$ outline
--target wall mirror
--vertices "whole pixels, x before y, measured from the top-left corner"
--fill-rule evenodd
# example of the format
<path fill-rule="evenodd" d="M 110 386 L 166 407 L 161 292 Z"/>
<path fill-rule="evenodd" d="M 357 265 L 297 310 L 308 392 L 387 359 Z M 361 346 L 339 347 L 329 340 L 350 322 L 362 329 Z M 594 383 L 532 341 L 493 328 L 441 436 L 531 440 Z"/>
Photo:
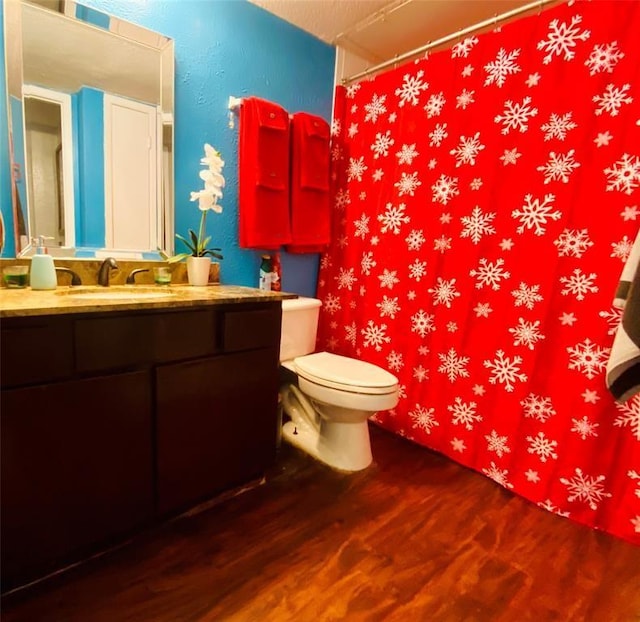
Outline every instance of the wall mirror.
<path fill-rule="evenodd" d="M 17 256 L 33 254 L 32 238 L 44 234 L 53 255 L 73 257 L 111 255 L 124 258 L 160 258 L 160 252 L 173 253 L 174 141 L 174 42 L 167 37 L 69 0 L 15 0 L 5 3 L 5 39 L 7 62 L 7 82 L 16 247 Z"/>

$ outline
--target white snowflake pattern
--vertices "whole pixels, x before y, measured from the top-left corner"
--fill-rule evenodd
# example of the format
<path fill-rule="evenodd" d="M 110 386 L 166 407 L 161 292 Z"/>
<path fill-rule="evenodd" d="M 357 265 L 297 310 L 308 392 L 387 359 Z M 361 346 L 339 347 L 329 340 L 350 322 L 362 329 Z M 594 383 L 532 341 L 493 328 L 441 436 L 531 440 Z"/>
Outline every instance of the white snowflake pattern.
<path fill-rule="evenodd" d="M 468 64 L 462 69 L 461 73 L 462 77 L 467 77 L 471 76 L 474 70 L 474 69 L 473 65 L 469 64 Z"/>
<path fill-rule="evenodd" d="M 526 418 L 532 418 L 544 423 L 547 419 L 556 414 L 550 398 L 532 393 L 528 393 L 530 394 L 519 403 L 523 408 L 524 413 Z"/>
<path fill-rule="evenodd" d="M 504 261 L 501 257 L 494 262 L 490 262 L 486 259 L 480 258 L 478 268 L 470 271 L 470 276 L 476 277 L 476 288 L 480 289 L 485 286 L 489 286 L 495 291 L 500 290 L 500 281 L 510 278 L 510 273 L 502 268 Z"/>
<path fill-rule="evenodd" d="M 432 196 L 432 200 L 446 205 L 455 196 L 459 195 L 459 190 L 457 186 L 458 182 L 458 177 L 451 177 L 444 174 L 441 174 L 439 178 L 431 187 L 433 192 Z"/>
<path fill-rule="evenodd" d="M 455 437 L 450 441 L 451 447 L 452 445 L 452 450 L 457 451 L 462 453 L 466 450 L 466 446 L 463 440 L 456 437 Z"/>
<path fill-rule="evenodd" d="M 428 83 L 423 81 L 424 72 L 423 70 L 419 70 L 414 77 L 409 74 L 405 74 L 403 77 L 403 85 L 395 90 L 395 95 L 401 97 L 398 105 L 401 109 L 407 102 L 414 106 L 418 104 L 420 93 L 429 87 Z"/>
<path fill-rule="evenodd" d="M 435 317 L 433 314 L 428 314 L 423 310 L 421 309 L 411 317 L 412 326 L 411 330 L 423 337 L 429 333 L 435 331 L 436 329 L 434 321 Z"/>
<path fill-rule="evenodd" d="M 507 476 L 509 472 L 507 469 L 500 469 L 492 460 L 489 468 L 483 468 L 482 472 L 497 483 L 502 486 L 509 489 L 513 489 L 513 484 L 508 481 Z"/>
<path fill-rule="evenodd" d="M 353 138 L 358 132 L 358 124 L 356 123 L 351 123 L 348 130 L 348 134 L 349 138 Z"/>
<path fill-rule="evenodd" d="M 488 86 L 495 83 L 500 88 L 504 85 L 507 76 L 516 74 L 522 70 L 516 62 L 521 50 L 515 49 L 508 53 L 503 47 L 499 49 L 496 59 L 484 66 L 487 76 L 484 82 L 484 86 Z"/>
<path fill-rule="evenodd" d="M 447 123 L 437 124 L 436 125 L 433 131 L 429 133 L 430 143 L 430 147 L 439 147 L 442 143 L 448 136 L 448 132 L 446 131 Z"/>
<path fill-rule="evenodd" d="M 357 279 L 354 274 L 354 268 L 344 269 L 346 268 L 340 268 L 339 275 L 333 278 L 337 281 L 338 289 L 342 289 L 345 288 L 351 291 L 353 286 Z"/>
<path fill-rule="evenodd" d="M 366 236 L 369 232 L 369 225 L 370 217 L 363 213 L 359 219 L 354 221 L 353 222 L 355 229 L 354 237 L 360 237 L 364 240 Z"/>
<path fill-rule="evenodd" d="M 413 263 L 409 265 L 409 277 L 414 279 L 419 282 L 427 273 L 427 261 L 420 262 L 417 258 Z"/>
<path fill-rule="evenodd" d="M 433 305 L 435 306 L 441 304 L 448 308 L 451 308 L 451 304 L 455 299 L 460 297 L 460 292 L 457 291 L 455 286 L 456 280 L 452 279 L 446 282 L 442 277 L 438 277 L 435 286 L 427 290 L 433 297 Z"/>
<path fill-rule="evenodd" d="M 475 206 L 471 215 L 462 217 L 461 221 L 464 227 L 460 235 L 463 238 L 471 238 L 472 244 L 478 244 L 483 235 L 490 235 L 496 232 L 495 228 L 491 224 L 496 215 L 495 212 L 483 213 L 479 206 Z"/>
<path fill-rule="evenodd" d="M 614 420 L 614 425 L 618 427 L 629 427 L 633 435 L 637 441 L 640 441 L 640 396 L 637 395 L 623 404 L 615 403 L 617 409 L 622 413 Z"/>
<path fill-rule="evenodd" d="M 356 324 L 353 321 L 352 324 L 344 326 L 345 330 L 345 340 L 350 343 L 355 348 L 358 333 Z"/>
<path fill-rule="evenodd" d="M 620 160 L 616 161 L 609 167 L 603 170 L 605 174 L 609 179 L 606 191 L 618 191 L 623 192 L 629 195 L 637 188 L 640 183 L 640 158 L 637 156 L 633 156 L 625 153 Z"/>
<path fill-rule="evenodd" d="M 396 208 L 391 203 L 387 203 L 385 213 L 377 216 L 378 221 L 382 223 L 381 232 L 386 234 L 389 230 L 396 235 L 400 233 L 401 224 L 410 222 L 410 217 L 405 214 L 406 205 L 402 202 Z"/>
<path fill-rule="evenodd" d="M 639 473 L 634 470 L 628 470 L 627 475 L 632 481 L 636 481 L 637 483 L 637 487 L 635 491 L 635 496 L 639 498 L 640 498 L 640 473 Z M 640 523 L 639 522 L 638 527 L 640 527 Z M 636 530 L 640 532 L 640 529 Z"/>
<path fill-rule="evenodd" d="M 546 511 L 554 513 L 562 517 L 568 518 L 570 515 L 570 511 L 560 511 L 560 509 L 552 503 L 550 499 L 548 499 L 543 502 L 538 502 L 537 505 Z"/>
<path fill-rule="evenodd" d="M 520 372 L 520 365 L 523 359 L 519 356 L 515 356 L 511 359 L 505 356 L 503 350 L 496 350 L 496 356 L 493 361 L 487 359 L 483 363 L 484 367 L 491 370 L 491 376 L 488 381 L 492 384 L 503 383 L 507 392 L 512 392 L 514 389 L 514 381 L 526 382 L 527 378 L 526 374 Z"/>
<path fill-rule="evenodd" d="M 583 342 L 579 343 L 572 347 L 567 347 L 566 349 L 570 356 L 568 368 L 582 373 L 590 380 L 604 370 L 610 353 L 610 349 L 598 346 L 587 337 Z"/>
<path fill-rule="evenodd" d="M 383 169 L 378 168 L 380 169 L 376 169 L 372 175 L 372 179 L 377 182 L 381 180 L 383 178 L 384 174 L 384 173 Z"/>
<path fill-rule="evenodd" d="M 527 436 L 526 439 L 529 443 L 528 453 L 537 455 L 542 463 L 546 462 L 548 458 L 557 459 L 556 449 L 558 445 L 557 441 L 548 439 L 543 432 L 539 432 L 535 437 Z"/>
<path fill-rule="evenodd" d="M 398 302 L 398 297 L 391 298 L 385 295 L 384 294 L 382 302 L 375 304 L 380 310 L 380 316 L 383 317 L 387 316 L 394 320 L 396 315 L 401 309 Z"/>
<path fill-rule="evenodd" d="M 583 416 L 582 419 L 576 419 L 572 418 L 573 425 L 570 431 L 577 433 L 584 441 L 589 437 L 597 437 L 598 435 L 596 429 L 600 424 L 592 422 L 586 417 L 588 416 Z"/>
<path fill-rule="evenodd" d="M 443 253 L 447 250 L 451 249 L 452 238 L 443 235 L 439 238 L 434 239 L 434 250 Z"/>
<path fill-rule="evenodd" d="M 357 92 L 361 88 L 361 84 L 357 83 L 355 83 L 346 87 L 346 97 L 349 99 L 353 99 L 355 96 Z"/>
<path fill-rule="evenodd" d="M 560 482 L 568 487 L 568 501 L 571 502 L 578 500 L 587 503 L 590 508 L 594 511 L 598 509 L 598 504 L 606 498 L 610 498 L 612 495 L 606 492 L 602 483 L 606 479 L 604 475 L 592 476 L 586 474 L 579 468 L 575 468 L 575 476 L 570 479 L 564 478 L 560 478 Z"/>
<path fill-rule="evenodd" d="M 430 118 L 440 115 L 445 104 L 446 104 L 446 100 L 442 91 L 431 95 L 425 107 L 424 108 L 427 113 L 427 117 Z"/>
<path fill-rule="evenodd" d="M 561 141 L 565 141 L 568 131 L 569 131 L 578 127 L 576 123 L 571 121 L 572 113 L 568 112 L 561 116 L 561 115 L 554 113 L 550 115 L 549 121 L 541 126 L 541 130 L 545 132 L 544 140 L 547 141 L 555 138 Z"/>
<path fill-rule="evenodd" d="M 348 170 L 348 181 L 357 180 L 358 182 L 362 181 L 362 177 L 365 172 L 368 168 L 364 163 L 364 155 L 358 159 L 350 158 Z"/>
<path fill-rule="evenodd" d="M 323 302 L 323 310 L 332 315 L 341 309 L 341 305 L 339 297 L 335 296 L 331 294 L 327 294 Z"/>
<path fill-rule="evenodd" d="M 459 94 L 456 98 L 456 109 L 461 107 L 464 111 L 470 104 L 475 103 L 474 96 L 475 91 L 468 91 L 467 89 L 463 89 L 462 93 Z"/>
<path fill-rule="evenodd" d="M 481 178 L 474 178 L 469 184 L 470 189 L 474 191 L 478 191 L 482 186 L 483 182 Z"/>
<path fill-rule="evenodd" d="M 598 315 L 602 318 L 606 320 L 608 325 L 608 335 L 615 335 L 618 328 L 622 319 L 623 309 L 615 307 L 611 307 L 609 311 L 600 311 Z"/>
<path fill-rule="evenodd" d="M 414 251 L 419 251 L 422 246 L 426 240 L 422 230 L 412 230 L 409 234 L 405 239 L 408 249 Z"/>
<path fill-rule="evenodd" d="M 343 210 L 346 206 L 350 204 L 350 199 L 349 190 L 339 189 L 336 194 L 334 205 L 335 209 L 339 210 Z"/>
<path fill-rule="evenodd" d="M 404 365 L 402 352 L 401 354 L 395 351 L 391 351 L 387 357 L 387 363 L 390 370 L 395 371 L 400 371 Z"/>
<path fill-rule="evenodd" d="M 380 116 L 387 112 L 387 109 L 385 105 L 386 95 L 379 96 L 376 94 L 374 94 L 370 103 L 365 105 L 364 107 L 367 112 L 365 118 L 365 122 L 370 121 L 376 123 L 379 116 Z"/>
<path fill-rule="evenodd" d="M 598 287 L 593 284 L 597 276 L 595 273 L 585 274 L 579 269 L 575 268 L 571 276 L 567 277 L 560 277 L 559 281 L 565 285 L 561 292 L 562 295 L 575 295 L 576 299 L 580 301 L 585 299 L 585 294 L 598 292 Z"/>
<path fill-rule="evenodd" d="M 563 214 L 558 210 L 552 211 L 555 198 L 555 194 L 545 194 L 543 199 L 533 198 L 533 195 L 527 194 L 524 198 L 525 202 L 521 209 L 512 211 L 512 217 L 520 220 L 522 224 L 517 229 L 517 233 L 522 233 L 527 229 L 535 229 L 534 233 L 539 236 L 545 233 L 548 220 L 559 220 Z"/>
<path fill-rule="evenodd" d="M 554 55 L 559 57 L 564 55 L 564 60 L 569 61 L 575 57 L 575 48 L 578 41 L 586 41 L 590 36 L 590 32 L 587 30 L 580 32 L 578 26 L 582 20 L 582 15 L 573 15 L 570 24 L 565 23 L 555 19 L 550 22 L 549 29 L 548 38 L 538 42 L 537 49 L 541 51 L 546 51 L 547 53 L 543 60 L 543 64 L 549 64 L 552 60 Z"/>
<path fill-rule="evenodd" d="M 499 436 L 495 429 L 488 435 L 484 435 L 485 440 L 487 441 L 487 451 L 492 451 L 496 453 L 500 459 L 505 454 L 510 453 L 511 451 L 507 444 L 508 440 L 508 436 Z"/>
<path fill-rule="evenodd" d="M 472 401 L 467 403 L 463 402 L 461 397 L 455 397 L 454 404 L 446 406 L 447 408 L 452 414 L 451 422 L 455 425 L 463 425 L 467 430 L 472 431 L 475 423 L 482 421 L 483 417 L 476 412 L 477 403 Z"/>
<path fill-rule="evenodd" d="M 526 321 L 522 318 L 519 318 L 517 326 L 508 329 L 508 332 L 514 335 L 514 346 L 524 345 L 532 351 L 537 342 L 545 338 L 545 336 L 539 332 L 540 321 L 538 320 L 530 322 Z"/>
<path fill-rule="evenodd" d="M 453 58 L 467 58 L 469 55 L 473 47 L 478 43 L 479 38 L 471 36 L 473 37 L 468 37 L 461 41 L 457 43 L 452 47 L 451 56 Z"/>
<path fill-rule="evenodd" d="M 434 416 L 435 410 L 434 408 L 426 408 L 416 403 L 415 409 L 409 412 L 409 415 L 413 421 L 413 427 L 423 430 L 426 434 L 430 434 L 432 428 L 440 425 Z"/>
<path fill-rule="evenodd" d="M 592 247 L 594 243 L 589 238 L 587 229 L 576 230 L 564 229 L 561 235 L 554 241 L 554 245 L 558 248 L 558 252 L 559 256 L 573 256 L 577 258 L 581 258 L 588 248 Z"/>
<path fill-rule="evenodd" d="M 361 270 L 362 274 L 366 275 L 370 275 L 371 271 L 377 264 L 374 258 L 373 251 L 368 251 L 363 253 L 361 260 Z"/>
<path fill-rule="evenodd" d="M 560 181 L 564 183 L 568 183 L 569 177 L 577 167 L 581 164 L 574 159 L 575 150 L 571 149 L 566 154 L 550 152 L 547 163 L 536 168 L 536 170 L 544 173 L 545 178 L 543 183 L 547 184 L 553 181 Z"/>
<path fill-rule="evenodd" d="M 413 369 L 413 376 L 418 382 L 422 382 L 428 379 L 429 370 L 421 365 L 419 365 Z"/>
<path fill-rule="evenodd" d="M 609 43 L 600 45 L 596 44 L 584 64 L 589 68 L 589 72 L 591 76 L 601 73 L 613 73 L 613 70 L 619 61 L 624 57 L 624 53 L 619 50 L 616 40 Z"/>
<path fill-rule="evenodd" d="M 403 172 L 401 174 L 401 179 L 394 183 L 394 187 L 398 188 L 398 195 L 400 196 L 407 195 L 414 196 L 416 189 L 423 184 L 418 178 L 418 173 L 417 171 L 410 174 Z"/>
<path fill-rule="evenodd" d="M 460 136 L 460 144 L 454 149 L 449 152 L 456 157 L 456 168 L 464 164 L 475 165 L 477 154 L 486 147 L 479 142 L 480 133 L 477 131 L 473 137 Z"/>
<path fill-rule="evenodd" d="M 382 156 L 388 156 L 390 147 L 394 145 L 395 141 L 391 136 L 391 131 L 387 130 L 384 134 L 382 133 L 377 133 L 375 139 L 374 143 L 371 145 L 371 149 L 374 153 L 374 159 L 378 159 Z"/>
<path fill-rule="evenodd" d="M 387 325 L 385 324 L 375 325 L 373 320 L 369 320 L 366 327 L 360 331 L 364 338 L 363 345 L 367 347 L 373 346 L 377 352 L 382 350 L 382 344 L 391 342 L 391 338 L 386 335 Z"/>
<path fill-rule="evenodd" d="M 488 318 L 490 313 L 493 311 L 489 303 L 478 303 L 473 309 L 477 317 L 483 317 Z"/>
<path fill-rule="evenodd" d="M 382 274 L 378 276 L 380 283 L 380 287 L 383 288 L 385 287 L 391 289 L 398 283 L 400 282 L 396 275 L 397 275 L 397 271 L 391 271 L 385 268 Z"/>
<path fill-rule="evenodd" d="M 631 252 L 633 246 L 633 242 L 625 235 L 622 240 L 612 243 L 611 242 L 612 252 L 609 257 L 619 258 L 624 264 L 626 262 Z"/>
<path fill-rule="evenodd" d="M 625 222 L 631 220 L 635 221 L 639 213 L 637 206 L 625 206 L 624 210 L 620 214 Z"/>
<path fill-rule="evenodd" d="M 401 150 L 396 153 L 396 157 L 398 158 L 398 165 L 405 164 L 411 165 L 413 161 L 420 153 L 416 150 L 416 144 L 414 143 L 410 145 L 406 144 L 402 144 Z"/>
<path fill-rule="evenodd" d="M 599 106 L 595 111 L 595 115 L 599 116 L 606 112 L 613 117 L 617 116 L 623 104 L 629 104 L 633 102 L 633 98 L 626 93 L 632 85 L 626 84 L 619 88 L 612 84 L 609 84 L 601 95 L 597 95 L 593 96 L 592 101 Z"/>
<path fill-rule="evenodd" d="M 530 107 L 531 99 L 529 96 L 523 98 L 521 103 L 515 103 L 510 100 L 505 101 L 505 106 L 502 114 L 494 117 L 494 123 L 502 123 L 503 127 L 501 133 L 504 135 L 508 134 L 512 129 L 523 133 L 528 130 L 528 123 L 530 119 L 538 114 L 538 109 Z"/>
<path fill-rule="evenodd" d="M 446 354 L 439 353 L 438 356 L 442 364 L 438 367 L 438 371 L 447 375 L 450 382 L 455 382 L 456 378 L 469 378 L 469 373 L 465 366 L 469 363 L 469 357 L 459 356 L 456 352 L 454 348 L 450 348 Z"/>
<path fill-rule="evenodd" d="M 527 309 L 532 310 L 537 302 L 541 302 L 544 298 L 538 293 L 541 286 L 537 284 L 529 286 L 525 283 L 521 282 L 517 290 L 512 290 L 511 294 L 515 299 L 514 306 L 525 306 Z"/>
<path fill-rule="evenodd" d="M 513 165 L 517 164 L 517 159 L 523 155 L 517 151 L 517 148 L 515 148 L 511 150 L 504 150 L 503 155 L 499 158 L 503 163 L 504 167 L 511 164 Z"/>

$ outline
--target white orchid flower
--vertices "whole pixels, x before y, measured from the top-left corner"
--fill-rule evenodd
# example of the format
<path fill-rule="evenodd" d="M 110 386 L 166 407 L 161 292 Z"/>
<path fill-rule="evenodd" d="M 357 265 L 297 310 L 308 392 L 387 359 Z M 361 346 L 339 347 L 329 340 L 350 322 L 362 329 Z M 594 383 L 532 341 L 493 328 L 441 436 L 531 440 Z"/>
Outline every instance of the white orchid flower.
<path fill-rule="evenodd" d="M 198 206 L 201 211 L 213 210 L 217 213 L 222 213 L 222 206 L 217 204 L 217 198 L 212 190 L 206 188 L 198 192 L 191 192 L 191 201 L 198 201 Z"/>
<path fill-rule="evenodd" d="M 220 157 L 220 153 L 216 150 L 209 144 L 204 144 L 205 152 L 205 157 L 201 159 L 201 164 L 208 166 L 211 171 L 216 173 L 220 173 L 225 163 Z"/>

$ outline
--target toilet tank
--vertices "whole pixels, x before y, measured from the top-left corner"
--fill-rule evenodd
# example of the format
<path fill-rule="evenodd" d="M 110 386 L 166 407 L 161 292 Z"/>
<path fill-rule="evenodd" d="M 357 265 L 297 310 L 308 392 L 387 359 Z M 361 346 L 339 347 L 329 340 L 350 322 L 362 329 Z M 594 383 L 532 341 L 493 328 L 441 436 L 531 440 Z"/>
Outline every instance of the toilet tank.
<path fill-rule="evenodd" d="M 288 299 L 282 300 L 282 319 L 281 332 L 280 361 L 285 361 L 314 352 L 321 301 L 317 299 L 300 297 L 296 299 Z"/>

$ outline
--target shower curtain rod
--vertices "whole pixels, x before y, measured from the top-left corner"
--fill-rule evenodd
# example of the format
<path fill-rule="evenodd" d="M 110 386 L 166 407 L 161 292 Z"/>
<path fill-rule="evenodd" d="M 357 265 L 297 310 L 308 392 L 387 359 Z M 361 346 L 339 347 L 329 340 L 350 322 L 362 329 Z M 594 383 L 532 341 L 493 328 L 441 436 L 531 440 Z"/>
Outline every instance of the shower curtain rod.
<path fill-rule="evenodd" d="M 540 9 L 545 5 L 552 2 L 558 2 L 558 0 L 538 0 L 513 9 L 487 19 L 445 36 L 441 38 L 409 51 L 341 80 L 342 85 L 346 85 L 370 74 L 381 70 L 451 41 L 464 36 L 481 29 L 511 18 L 520 14 L 537 8 Z"/>

